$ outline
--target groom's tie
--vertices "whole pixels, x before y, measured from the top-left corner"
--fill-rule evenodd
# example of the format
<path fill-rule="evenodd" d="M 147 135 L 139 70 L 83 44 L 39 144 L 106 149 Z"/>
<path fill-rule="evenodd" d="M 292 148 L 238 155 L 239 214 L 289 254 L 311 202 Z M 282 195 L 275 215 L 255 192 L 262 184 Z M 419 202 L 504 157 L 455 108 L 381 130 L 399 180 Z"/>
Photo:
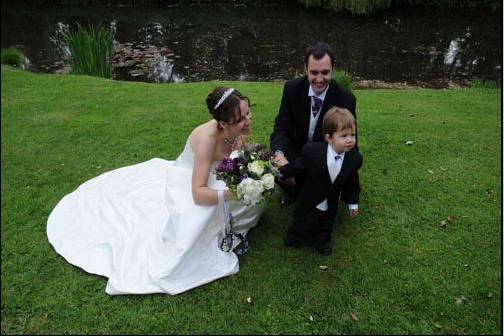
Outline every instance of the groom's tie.
<path fill-rule="evenodd" d="M 319 98 L 313 96 L 312 98 L 313 100 L 312 113 L 313 117 L 316 117 L 321 108 L 322 104 L 323 101 Z"/>

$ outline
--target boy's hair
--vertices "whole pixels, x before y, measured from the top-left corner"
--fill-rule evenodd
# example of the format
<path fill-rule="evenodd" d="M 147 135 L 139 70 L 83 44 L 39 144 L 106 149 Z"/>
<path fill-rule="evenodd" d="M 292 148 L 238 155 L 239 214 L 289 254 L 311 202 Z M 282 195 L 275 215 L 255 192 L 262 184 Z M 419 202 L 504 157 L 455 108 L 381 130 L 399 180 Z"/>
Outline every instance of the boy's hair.
<path fill-rule="evenodd" d="M 354 125 L 357 127 L 356 119 L 348 109 L 344 108 L 337 107 L 333 107 L 328 110 L 324 117 L 323 122 L 323 133 L 331 135 L 338 131 L 349 128 L 350 130 Z"/>

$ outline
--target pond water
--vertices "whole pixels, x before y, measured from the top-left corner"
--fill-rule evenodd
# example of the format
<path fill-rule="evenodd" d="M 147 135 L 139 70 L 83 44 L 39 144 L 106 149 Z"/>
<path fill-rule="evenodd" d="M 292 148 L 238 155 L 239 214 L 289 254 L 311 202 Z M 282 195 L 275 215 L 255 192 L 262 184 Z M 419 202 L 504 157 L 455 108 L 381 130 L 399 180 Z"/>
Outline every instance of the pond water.
<path fill-rule="evenodd" d="M 219 79 L 224 80 L 267 81 L 289 79 L 303 72 L 303 59 L 306 48 L 317 40 L 327 41 L 334 50 L 337 68 L 347 71 L 357 80 L 378 80 L 388 82 L 400 82 L 428 87 L 445 87 L 450 83 L 465 84 L 473 80 L 492 80 L 501 83 L 502 25 L 500 16 L 483 11 L 467 10 L 440 11 L 432 8 L 399 8 L 361 17 L 336 14 L 320 9 L 305 10 L 301 5 L 276 5 L 248 7 L 241 5 L 185 5 L 158 7 L 149 6 L 121 7 L 62 5 L 40 5 L 2 0 L 1 47 L 16 46 L 28 57 L 30 70 L 40 72 L 68 72 L 68 52 L 61 33 L 78 23 L 110 26 L 114 31 L 118 56 L 115 60 L 114 79 L 154 82 L 189 82 Z"/>

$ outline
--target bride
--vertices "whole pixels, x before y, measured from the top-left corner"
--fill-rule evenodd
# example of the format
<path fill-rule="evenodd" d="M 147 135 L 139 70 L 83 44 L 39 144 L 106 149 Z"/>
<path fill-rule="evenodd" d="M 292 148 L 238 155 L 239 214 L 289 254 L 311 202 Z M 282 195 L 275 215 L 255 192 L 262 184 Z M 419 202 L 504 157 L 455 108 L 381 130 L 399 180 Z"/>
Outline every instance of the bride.
<path fill-rule="evenodd" d="M 237 201 L 233 201 L 231 192 L 212 173 L 218 162 L 229 156 L 232 151 L 244 145 L 252 127 L 252 118 L 248 98 L 235 89 L 218 87 L 208 95 L 206 102 L 213 119 L 195 128 L 188 138 L 184 150 L 174 162 L 157 158 L 141 163 L 107 172 L 84 183 L 60 201 L 49 216 L 47 226 L 48 239 L 56 251 L 68 261 L 90 273 L 98 274 L 108 278 L 106 290 L 109 295 L 159 293 L 177 294 L 239 271 L 238 256 L 232 252 L 224 252 L 220 247 L 224 222 L 223 207 L 228 206 L 234 218 L 233 231 L 244 235 L 257 224 L 263 210 L 261 206 L 243 206 Z"/>

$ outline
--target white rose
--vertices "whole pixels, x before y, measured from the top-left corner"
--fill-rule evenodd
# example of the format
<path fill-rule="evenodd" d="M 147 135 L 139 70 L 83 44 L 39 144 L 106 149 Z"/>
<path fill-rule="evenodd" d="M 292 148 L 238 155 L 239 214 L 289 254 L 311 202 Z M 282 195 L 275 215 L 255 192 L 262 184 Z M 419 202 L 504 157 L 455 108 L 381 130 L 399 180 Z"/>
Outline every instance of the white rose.
<path fill-rule="evenodd" d="M 264 189 L 268 190 L 273 188 L 275 184 L 274 176 L 270 173 L 266 173 L 268 174 L 263 175 L 261 179 L 262 180 Z"/>
<path fill-rule="evenodd" d="M 236 150 L 232 151 L 229 157 L 230 159 L 239 158 L 243 153 L 243 151 L 239 150 Z"/>
<path fill-rule="evenodd" d="M 246 178 L 240 182 L 237 187 L 237 193 L 238 199 L 242 200 L 245 205 L 254 205 L 258 203 L 262 200 L 263 182 L 258 180 L 255 180 L 251 178 Z"/>
<path fill-rule="evenodd" d="M 257 175 L 257 176 L 261 176 L 263 174 L 264 170 L 264 163 L 261 161 L 254 161 L 250 163 L 247 165 L 249 171 Z"/>

